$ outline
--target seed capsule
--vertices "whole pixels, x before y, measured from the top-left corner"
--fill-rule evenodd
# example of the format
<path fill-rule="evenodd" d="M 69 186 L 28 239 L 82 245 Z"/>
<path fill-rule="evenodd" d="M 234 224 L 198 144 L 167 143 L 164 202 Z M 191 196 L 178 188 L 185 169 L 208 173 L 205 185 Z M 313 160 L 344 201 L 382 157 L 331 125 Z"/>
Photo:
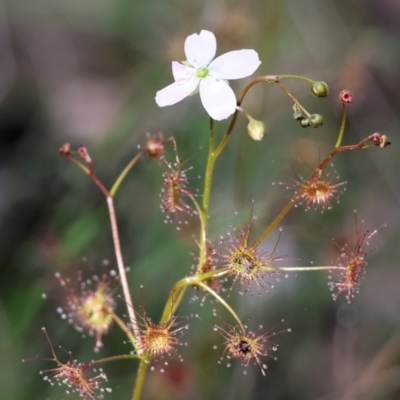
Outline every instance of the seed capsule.
<path fill-rule="evenodd" d="M 305 119 L 300 120 L 300 125 L 304 128 L 308 127 L 312 124 L 310 124 L 310 120 L 307 118 L 303 118 Z"/>
<path fill-rule="evenodd" d="M 309 119 L 310 124 L 313 128 L 317 128 L 323 125 L 323 116 L 319 114 L 312 114 Z"/>

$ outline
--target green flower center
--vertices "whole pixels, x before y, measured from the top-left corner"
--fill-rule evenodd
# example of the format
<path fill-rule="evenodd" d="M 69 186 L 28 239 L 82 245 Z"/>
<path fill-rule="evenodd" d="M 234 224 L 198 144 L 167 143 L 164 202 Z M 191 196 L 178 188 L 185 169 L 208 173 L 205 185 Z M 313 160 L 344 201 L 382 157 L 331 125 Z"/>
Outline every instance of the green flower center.
<path fill-rule="evenodd" d="M 196 70 L 196 74 L 198 78 L 205 78 L 208 74 L 209 71 L 208 70 L 206 67 L 201 67 Z"/>

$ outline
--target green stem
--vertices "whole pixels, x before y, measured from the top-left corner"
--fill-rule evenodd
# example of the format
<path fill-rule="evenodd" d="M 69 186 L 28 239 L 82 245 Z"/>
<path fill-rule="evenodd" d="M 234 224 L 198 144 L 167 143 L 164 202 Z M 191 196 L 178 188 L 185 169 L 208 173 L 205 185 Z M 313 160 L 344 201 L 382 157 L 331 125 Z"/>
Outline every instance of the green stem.
<path fill-rule="evenodd" d="M 254 119 L 245 109 L 240 106 L 237 106 L 236 109 L 244 115 L 249 121 L 250 122 L 254 120 Z"/>
<path fill-rule="evenodd" d="M 314 271 L 329 270 L 327 271 L 336 270 L 343 270 L 347 269 L 345 267 L 331 266 L 317 266 L 315 267 L 279 267 L 275 269 L 278 271 L 286 271 L 290 272 L 305 271 Z"/>
<path fill-rule="evenodd" d="M 141 395 L 142 393 L 143 385 L 148 367 L 149 367 L 149 360 L 141 359 L 139 365 L 136 378 L 134 389 L 132 397 L 132 400 L 140 400 Z"/>
<path fill-rule="evenodd" d="M 113 185 L 110 191 L 111 196 L 112 195 L 113 197 L 124 179 L 131 169 L 141 157 L 142 157 L 147 153 L 147 149 L 143 149 L 137 153 L 135 157 L 131 160 L 120 174 Z"/>
<path fill-rule="evenodd" d="M 200 254 L 199 261 L 198 270 L 200 270 L 206 261 L 208 256 L 207 251 L 207 215 L 199 205 L 193 195 L 189 194 L 190 199 L 191 199 L 194 204 L 199 216 L 200 222 Z"/>
<path fill-rule="evenodd" d="M 90 171 L 87 167 L 77 160 L 69 155 L 65 155 L 66 158 L 81 169 L 85 174 L 90 175 Z"/>
<path fill-rule="evenodd" d="M 231 314 L 234 317 L 243 333 L 245 333 L 245 329 L 239 317 L 226 301 L 207 285 L 203 282 L 198 282 L 197 285 L 201 287 L 206 291 L 209 293 L 223 305 Z"/>
<path fill-rule="evenodd" d="M 303 113 L 309 117 L 311 116 L 309 112 L 305 109 L 293 94 L 287 89 L 285 85 L 284 85 L 278 80 L 277 79 L 276 83 L 294 102 Z"/>
<path fill-rule="evenodd" d="M 284 217 L 294 205 L 298 197 L 300 192 L 297 192 L 281 211 L 278 215 L 274 220 L 267 228 L 255 241 L 251 246 L 250 249 L 254 249 L 271 233 Z"/>
<path fill-rule="evenodd" d="M 165 306 L 162 317 L 160 322 L 165 322 L 169 320 L 173 314 L 177 307 L 177 303 L 181 300 L 185 291 L 188 286 L 199 286 L 208 292 L 222 304 L 232 315 L 238 323 L 242 330 L 244 331 L 243 325 L 240 319 L 234 311 L 225 300 L 206 284 L 202 281 L 209 279 L 213 277 L 219 277 L 225 275 L 228 271 L 225 269 L 221 269 L 219 270 L 212 271 L 199 275 L 195 275 L 190 277 L 184 278 L 176 283 L 173 287 L 171 291 Z"/>
<path fill-rule="evenodd" d="M 189 277 L 184 278 L 175 283 L 172 288 L 164 308 L 162 316 L 160 322 L 165 322 L 169 321 L 172 316 L 179 305 L 183 297 L 188 286 L 194 285 L 198 283 L 198 279 L 197 274 Z"/>
<path fill-rule="evenodd" d="M 227 274 L 228 270 L 226 268 L 222 268 L 216 270 L 208 271 L 202 274 L 194 275 L 184 278 L 175 283 L 172 288 L 164 308 L 162 316 L 160 322 L 165 322 L 169 321 L 172 316 L 179 305 L 185 293 L 188 286 L 199 286 L 202 281 L 210 279 L 214 277 L 221 277 Z"/>
<path fill-rule="evenodd" d="M 199 215 L 201 223 L 200 238 L 200 244 L 199 261 L 197 269 L 199 271 L 203 266 L 207 259 L 207 228 L 209 208 L 213 175 L 215 163 L 216 158 L 214 154 L 214 121 L 210 117 L 210 133 L 208 155 L 205 176 L 203 194 L 203 198 L 202 207 L 199 211 Z"/>
<path fill-rule="evenodd" d="M 134 336 L 127 328 L 126 323 L 119 318 L 117 314 L 113 313 L 112 312 L 112 317 L 116 323 L 127 336 L 128 338 L 131 342 L 136 352 L 137 352 L 137 344 Z"/>
<path fill-rule="evenodd" d="M 287 74 L 283 74 L 285 75 L 279 75 L 277 76 L 278 80 L 285 79 L 290 79 L 301 80 L 311 84 L 311 85 L 315 83 L 316 81 L 310 78 L 305 77 L 303 76 Z"/>
<path fill-rule="evenodd" d="M 225 275 L 229 272 L 228 268 L 219 268 L 221 269 L 217 269 L 213 270 L 197 275 L 198 280 L 201 281 L 205 281 L 214 278 L 221 277 Z"/>
<path fill-rule="evenodd" d="M 90 363 L 91 366 L 96 364 L 100 364 L 108 362 L 116 361 L 126 359 L 139 359 L 139 358 L 135 353 L 134 355 L 130 354 L 125 354 L 121 355 L 113 356 L 97 360 L 94 361 Z"/>
<path fill-rule="evenodd" d="M 342 114 L 342 118 L 341 125 L 337 141 L 335 145 L 335 148 L 338 148 L 341 144 L 343 137 L 345 128 L 346 120 L 346 116 L 347 112 L 346 110 L 346 106 L 343 102 Z"/>

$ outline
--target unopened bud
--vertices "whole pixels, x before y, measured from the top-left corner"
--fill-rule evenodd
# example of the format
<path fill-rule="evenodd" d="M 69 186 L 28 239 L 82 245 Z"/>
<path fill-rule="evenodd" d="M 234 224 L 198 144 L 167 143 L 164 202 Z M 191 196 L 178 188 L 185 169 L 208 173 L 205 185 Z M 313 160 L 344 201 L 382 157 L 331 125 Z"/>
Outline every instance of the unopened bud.
<path fill-rule="evenodd" d="M 90 156 L 85 146 L 80 146 L 77 150 L 78 155 L 87 163 L 91 163 L 92 161 Z"/>
<path fill-rule="evenodd" d="M 383 148 L 391 144 L 391 142 L 389 141 L 387 136 L 386 135 L 382 135 L 381 137 L 379 146 L 382 148 Z"/>
<path fill-rule="evenodd" d="M 386 135 L 383 135 L 378 132 L 375 132 L 367 138 L 367 139 L 377 146 L 379 146 L 382 148 L 383 148 L 391 144 L 391 143 Z"/>
<path fill-rule="evenodd" d="M 249 123 L 247 127 L 249 135 L 250 135 L 252 139 L 258 141 L 262 140 L 265 136 L 267 131 L 267 129 L 265 125 L 262 121 L 254 120 L 254 119 L 249 122 Z"/>
<path fill-rule="evenodd" d="M 352 103 L 353 101 L 353 96 L 351 92 L 347 90 L 340 91 L 339 98 L 342 103 Z"/>
<path fill-rule="evenodd" d="M 69 156 L 71 153 L 71 147 L 70 143 L 66 143 L 62 145 L 62 146 L 59 150 L 60 154 L 64 156 Z"/>
<path fill-rule="evenodd" d="M 300 125 L 304 128 L 309 127 L 310 125 L 310 120 L 307 118 L 303 118 L 305 119 L 300 120 Z"/>
<path fill-rule="evenodd" d="M 317 81 L 312 84 L 311 90 L 314 96 L 318 97 L 319 98 L 325 98 L 328 96 L 329 92 L 329 89 L 328 84 L 322 81 Z"/>
<path fill-rule="evenodd" d="M 309 118 L 310 125 L 314 128 L 317 128 L 323 125 L 323 116 L 319 114 L 312 114 Z"/>
<path fill-rule="evenodd" d="M 381 139 L 381 134 L 378 132 L 376 132 L 374 133 L 367 138 L 376 145 L 380 145 Z"/>

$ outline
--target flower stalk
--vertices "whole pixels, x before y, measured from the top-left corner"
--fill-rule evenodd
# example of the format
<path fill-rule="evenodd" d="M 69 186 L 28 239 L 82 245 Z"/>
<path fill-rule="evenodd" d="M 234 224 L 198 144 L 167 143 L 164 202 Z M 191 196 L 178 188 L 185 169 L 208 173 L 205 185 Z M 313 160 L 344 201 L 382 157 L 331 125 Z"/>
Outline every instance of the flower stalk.
<path fill-rule="evenodd" d="M 115 210 L 113 196 L 107 189 L 94 172 L 94 166 L 85 148 L 81 146 L 78 150 L 78 153 L 81 157 L 84 156 L 84 160 L 88 163 L 89 168 L 86 167 L 81 163 L 70 155 L 70 152 L 60 151 L 60 153 L 84 171 L 100 190 L 106 198 L 110 220 L 111 230 L 113 241 L 115 254 L 124 298 L 127 306 L 127 310 L 132 326 L 136 341 L 134 341 L 134 347 L 140 340 L 140 331 L 137 324 L 135 313 L 133 308 L 133 304 L 128 284 L 121 248 L 118 228 Z M 119 179 L 119 183 L 116 187 L 117 189 L 123 178 Z M 125 177 L 126 173 L 122 176 Z"/>

